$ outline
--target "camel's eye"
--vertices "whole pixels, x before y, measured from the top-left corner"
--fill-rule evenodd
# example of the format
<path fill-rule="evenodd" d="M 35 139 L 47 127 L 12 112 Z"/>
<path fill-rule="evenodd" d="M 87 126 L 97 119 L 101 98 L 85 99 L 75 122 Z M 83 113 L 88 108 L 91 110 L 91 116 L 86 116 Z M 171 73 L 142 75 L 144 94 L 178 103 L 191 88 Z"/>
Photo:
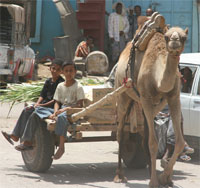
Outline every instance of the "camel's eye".
<path fill-rule="evenodd" d="M 166 36 L 164 36 L 166 41 L 169 41 L 169 37 L 165 35 Z"/>
<path fill-rule="evenodd" d="M 184 42 L 185 42 L 187 38 L 188 37 L 184 36 L 182 38 L 181 36 L 181 41 Z"/>

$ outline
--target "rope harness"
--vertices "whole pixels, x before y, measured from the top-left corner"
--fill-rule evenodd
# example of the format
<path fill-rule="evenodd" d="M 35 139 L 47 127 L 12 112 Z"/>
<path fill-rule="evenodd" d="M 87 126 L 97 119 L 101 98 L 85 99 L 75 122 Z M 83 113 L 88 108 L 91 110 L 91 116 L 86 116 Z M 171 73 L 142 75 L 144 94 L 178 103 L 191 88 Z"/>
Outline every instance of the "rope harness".
<path fill-rule="evenodd" d="M 139 51 L 145 51 L 144 44 L 147 44 L 151 37 L 157 32 L 163 33 L 163 31 L 164 25 L 161 29 L 160 25 L 162 18 L 162 16 L 157 12 L 155 12 L 151 17 L 151 19 L 145 22 L 142 28 L 134 37 L 131 43 L 132 43 L 132 46 L 130 50 L 129 60 L 126 68 L 125 73 L 126 76 L 123 82 L 125 86 L 128 78 L 128 70 L 130 67 L 130 77 L 132 80 L 132 87 L 136 94 L 140 97 L 140 95 L 134 83 L 134 76 L 135 58 L 135 50 L 138 49 Z M 141 50 L 140 45 L 144 45 L 143 46 L 142 50 Z M 146 41 L 147 43 L 145 43 Z"/>
<path fill-rule="evenodd" d="M 135 50 L 137 47 L 136 48 L 135 44 L 143 33 L 146 28 L 147 28 L 147 24 L 145 24 L 142 29 L 134 38 L 131 43 L 132 43 L 132 46 L 130 50 L 129 59 L 125 72 L 126 77 L 125 77 L 123 82 L 126 86 L 126 83 L 128 79 L 128 69 L 130 66 L 130 78 L 131 78 L 133 82 L 132 83 L 132 87 L 138 96 L 139 97 L 140 97 L 139 93 L 134 84 L 134 75 L 135 59 Z"/>
<path fill-rule="evenodd" d="M 132 46 L 130 51 L 129 60 L 127 66 L 126 71 L 125 75 L 126 73 L 126 78 L 124 79 L 124 83 L 126 83 L 128 79 L 128 69 L 130 66 L 130 77 L 132 80 L 132 87 L 134 91 L 135 91 L 139 98 L 140 96 L 140 95 L 138 91 L 135 86 L 134 81 L 134 75 L 135 59 L 135 48 L 136 50 L 134 39 L 132 42 Z"/>

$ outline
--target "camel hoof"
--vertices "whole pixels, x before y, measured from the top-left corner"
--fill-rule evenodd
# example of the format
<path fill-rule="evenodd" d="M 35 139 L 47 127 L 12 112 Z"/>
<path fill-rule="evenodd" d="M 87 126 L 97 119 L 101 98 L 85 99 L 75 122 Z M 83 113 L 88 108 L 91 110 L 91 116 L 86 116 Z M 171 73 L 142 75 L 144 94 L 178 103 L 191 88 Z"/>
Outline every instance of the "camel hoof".
<path fill-rule="evenodd" d="M 163 174 L 162 173 L 159 177 L 159 181 L 160 185 L 164 186 L 173 187 L 173 183 L 170 177 L 170 176 L 171 175 L 167 176 Z"/>
<path fill-rule="evenodd" d="M 171 182 L 168 182 L 168 186 L 171 187 L 175 186 L 174 185 L 173 181 L 169 181 Z"/>
<path fill-rule="evenodd" d="M 150 180 L 149 187 L 150 188 L 159 188 L 159 184 L 158 181 L 153 181 L 155 182 L 151 181 Z"/>
<path fill-rule="evenodd" d="M 123 176 L 116 175 L 114 179 L 114 182 L 117 183 L 127 183 L 127 178 Z"/>

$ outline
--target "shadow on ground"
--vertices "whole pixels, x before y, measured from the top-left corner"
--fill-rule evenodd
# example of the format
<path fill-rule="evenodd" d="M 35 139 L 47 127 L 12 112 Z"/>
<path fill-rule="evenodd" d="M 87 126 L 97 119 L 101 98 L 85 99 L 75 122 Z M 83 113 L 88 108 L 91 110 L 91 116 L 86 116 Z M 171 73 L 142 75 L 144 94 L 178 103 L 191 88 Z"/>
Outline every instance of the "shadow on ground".
<path fill-rule="evenodd" d="M 18 173 L 12 174 L 6 174 L 9 175 L 13 175 L 29 179 L 34 179 L 38 182 L 42 181 L 46 182 L 50 182 L 56 185 L 71 185 L 71 186 L 75 185 L 93 187 L 99 188 L 112 187 L 118 187 L 117 184 L 113 183 L 113 177 L 114 179 L 117 163 L 93 163 L 79 164 L 53 164 L 49 171 L 45 173 L 33 173 L 33 176 L 29 175 L 23 175 L 20 172 L 28 169 L 23 166 L 17 166 L 23 168 L 19 169 L 20 168 L 10 169 L 10 171 L 14 170 L 21 171 Z M 149 180 L 149 174 L 148 169 L 132 169 L 124 168 L 124 172 L 129 182 L 125 184 L 124 187 L 135 188 L 147 188 Z M 180 171 L 174 170 L 173 180 L 176 182 L 178 180 L 185 179 L 189 176 L 193 176 L 194 175 Z M 147 181 L 146 184 L 142 183 L 138 183 L 138 181 Z M 159 175 L 163 171 L 157 171 Z M 174 185 L 174 188 L 180 188 L 176 185 Z M 137 182 L 134 183 L 134 180 L 137 180 Z M 106 186 L 107 183 L 110 186 Z"/>

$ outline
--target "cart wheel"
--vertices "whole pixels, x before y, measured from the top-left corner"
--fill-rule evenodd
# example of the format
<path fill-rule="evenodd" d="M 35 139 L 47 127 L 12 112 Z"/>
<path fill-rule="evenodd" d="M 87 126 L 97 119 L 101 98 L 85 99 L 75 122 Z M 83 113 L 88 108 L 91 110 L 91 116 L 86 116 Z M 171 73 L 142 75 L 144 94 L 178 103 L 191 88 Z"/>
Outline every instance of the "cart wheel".
<path fill-rule="evenodd" d="M 36 131 L 33 143 L 34 143 L 34 148 L 33 150 L 23 151 L 22 153 L 22 157 L 26 167 L 29 171 L 36 172 L 43 172 L 47 171 L 50 167 L 52 163 L 52 156 L 54 153 L 54 149 L 55 149 L 54 145 L 54 141 L 53 137 L 50 133 L 46 128 L 45 126 L 39 126 Z"/>
<path fill-rule="evenodd" d="M 147 166 L 146 154 L 145 153 L 142 145 L 141 143 L 137 145 L 137 149 L 135 157 L 133 162 L 132 163 L 131 168 L 135 168 L 139 169 L 142 168 L 146 168 Z"/>
<path fill-rule="evenodd" d="M 126 141 L 125 141 L 124 145 L 122 149 L 122 157 L 123 161 L 126 166 L 126 167 L 131 168 L 145 168 L 147 165 L 147 163 L 144 151 L 141 143 L 143 143 L 136 140 L 138 139 L 138 135 L 134 135 L 134 139 L 133 137 L 130 137 L 130 139 Z"/>

